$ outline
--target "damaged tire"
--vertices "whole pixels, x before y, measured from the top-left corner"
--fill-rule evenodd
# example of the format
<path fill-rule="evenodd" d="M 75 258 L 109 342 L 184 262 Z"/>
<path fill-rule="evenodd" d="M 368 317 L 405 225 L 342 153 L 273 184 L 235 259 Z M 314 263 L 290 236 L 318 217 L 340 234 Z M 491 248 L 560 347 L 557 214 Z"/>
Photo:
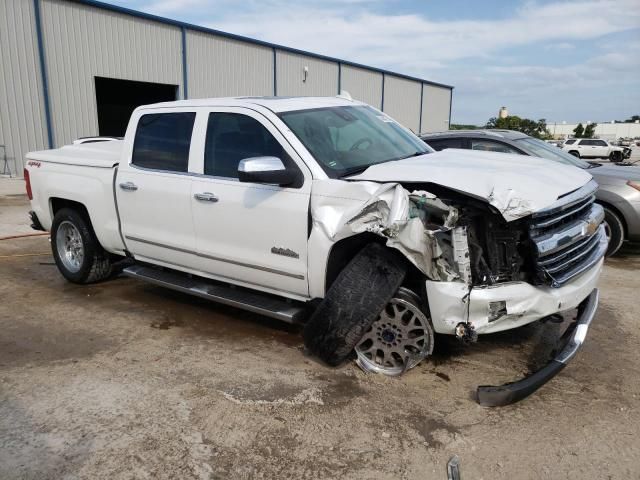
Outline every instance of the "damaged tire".
<path fill-rule="evenodd" d="M 399 254 L 377 243 L 373 243 L 364 247 L 349 263 L 342 271 L 330 287 L 326 295 L 305 326 L 304 331 L 304 343 L 308 350 L 330 365 L 336 366 L 346 359 L 401 285 L 407 273 L 407 264 Z"/>

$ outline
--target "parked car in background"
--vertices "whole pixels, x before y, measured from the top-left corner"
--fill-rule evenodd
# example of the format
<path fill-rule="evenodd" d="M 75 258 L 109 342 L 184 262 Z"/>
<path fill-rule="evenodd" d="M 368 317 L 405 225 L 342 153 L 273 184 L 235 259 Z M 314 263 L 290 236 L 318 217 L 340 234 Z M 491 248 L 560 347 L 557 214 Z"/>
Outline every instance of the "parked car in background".
<path fill-rule="evenodd" d="M 620 162 L 629 157 L 631 153 L 631 149 L 627 147 L 620 147 L 612 145 L 608 141 L 601 139 L 567 139 L 562 146 L 562 149 L 572 155 L 579 158 L 588 158 L 593 159 L 602 158 L 611 160 L 613 162 Z"/>
<path fill-rule="evenodd" d="M 596 200 L 605 208 L 605 226 L 609 240 L 608 257 L 617 252 L 625 240 L 640 241 L 640 167 L 630 166 L 608 165 L 592 161 L 588 162 L 572 156 L 563 149 L 559 149 L 544 142 L 519 132 L 507 130 L 460 130 L 420 135 L 423 141 L 436 150 L 451 148 L 471 149 L 542 157 L 557 162 L 588 170 L 600 186 L 596 194 Z"/>

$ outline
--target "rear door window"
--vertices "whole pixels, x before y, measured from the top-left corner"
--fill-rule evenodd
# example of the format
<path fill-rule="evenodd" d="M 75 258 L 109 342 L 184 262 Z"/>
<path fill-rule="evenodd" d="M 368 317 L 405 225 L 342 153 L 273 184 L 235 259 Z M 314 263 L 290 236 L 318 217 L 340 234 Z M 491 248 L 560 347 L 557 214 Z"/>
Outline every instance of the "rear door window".
<path fill-rule="evenodd" d="M 178 112 L 176 113 L 160 113 L 143 115 L 139 119 L 135 136 L 131 163 L 135 166 L 150 169 L 175 172 L 187 172 L 191 139 L 195 117 L 195 112 Z"/>
<path fill-rule="evenodd" d="M 519 151 L 511 147 L 504 143 L 491 140 L 477 139 L 472 139 L 471 144 L 471 148 L 474 150 L 478 150 L 496 152 L 503 153 L 522 154 Z"/>
<path fill-rule="evenodd" d="M 463 149 L 466 148 L 465 139 L 461 138 L 437 139 L 431 140 L 427 138 L 424 141 L 435 150 L 440 151 L 449 148 Z"/>

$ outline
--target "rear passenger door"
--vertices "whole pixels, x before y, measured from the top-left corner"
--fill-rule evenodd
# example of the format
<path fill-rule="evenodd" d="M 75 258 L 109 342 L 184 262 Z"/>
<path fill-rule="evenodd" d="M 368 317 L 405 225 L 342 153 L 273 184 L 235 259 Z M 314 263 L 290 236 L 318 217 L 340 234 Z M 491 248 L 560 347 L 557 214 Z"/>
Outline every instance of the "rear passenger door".
<path fill-rule="evenodd" d="M 202 270 L 212 276 L 294 297 L 306 297 L 308 293 L 307 264 L 307 243 L 309 228 L 309 209 L 311 177 L 307 168 L 271 121 L 256 111 L 243 108 L 229 108 L 210 111 L 208 115 L 203 115 L 197 128 L 202 134 L 197 136 L 204 141 L 198 148 L 200 164 L 192 186 L 192 207 L 196 236 L 196 248 L 202 259 Z M 237 170 L 241 159 L 262 156 L 274 156 L 280 158 L 287 168 L 297 171 L 300 180 L 297 185 L 283 186 L 239 182 Z"/>
<path fill-rule="evenodd" d="M 128 160 L 119 166 L 115 189 L 121 228 L 127 248 L 137 259 L 179 267 L 195 268 L 199 263 L 195 251 L 195 235 L 191 212 L 191 177 L 189 173 L 192 134 L 196 116 L 196 112 L 174 109 L 149 113 L 140 112 L 134 136 L 128 135 L 125 147 L 131 154 Z"/>

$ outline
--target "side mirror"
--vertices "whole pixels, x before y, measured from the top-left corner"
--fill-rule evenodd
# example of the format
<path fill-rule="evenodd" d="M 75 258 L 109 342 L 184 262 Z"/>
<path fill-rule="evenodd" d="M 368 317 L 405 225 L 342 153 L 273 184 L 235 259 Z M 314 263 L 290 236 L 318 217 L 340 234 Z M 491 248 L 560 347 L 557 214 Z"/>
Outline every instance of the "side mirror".
<path fill-rule="evenodd" d="M 240 182 L 245 182 L 284 186 L 289 185 L 295 181 L 295 172 L 286 169 L 281 159 L 276 157 L 265 156 L 263 157 L 254 157 L 241 160 L 238 166 L 238 178 Z"/>

